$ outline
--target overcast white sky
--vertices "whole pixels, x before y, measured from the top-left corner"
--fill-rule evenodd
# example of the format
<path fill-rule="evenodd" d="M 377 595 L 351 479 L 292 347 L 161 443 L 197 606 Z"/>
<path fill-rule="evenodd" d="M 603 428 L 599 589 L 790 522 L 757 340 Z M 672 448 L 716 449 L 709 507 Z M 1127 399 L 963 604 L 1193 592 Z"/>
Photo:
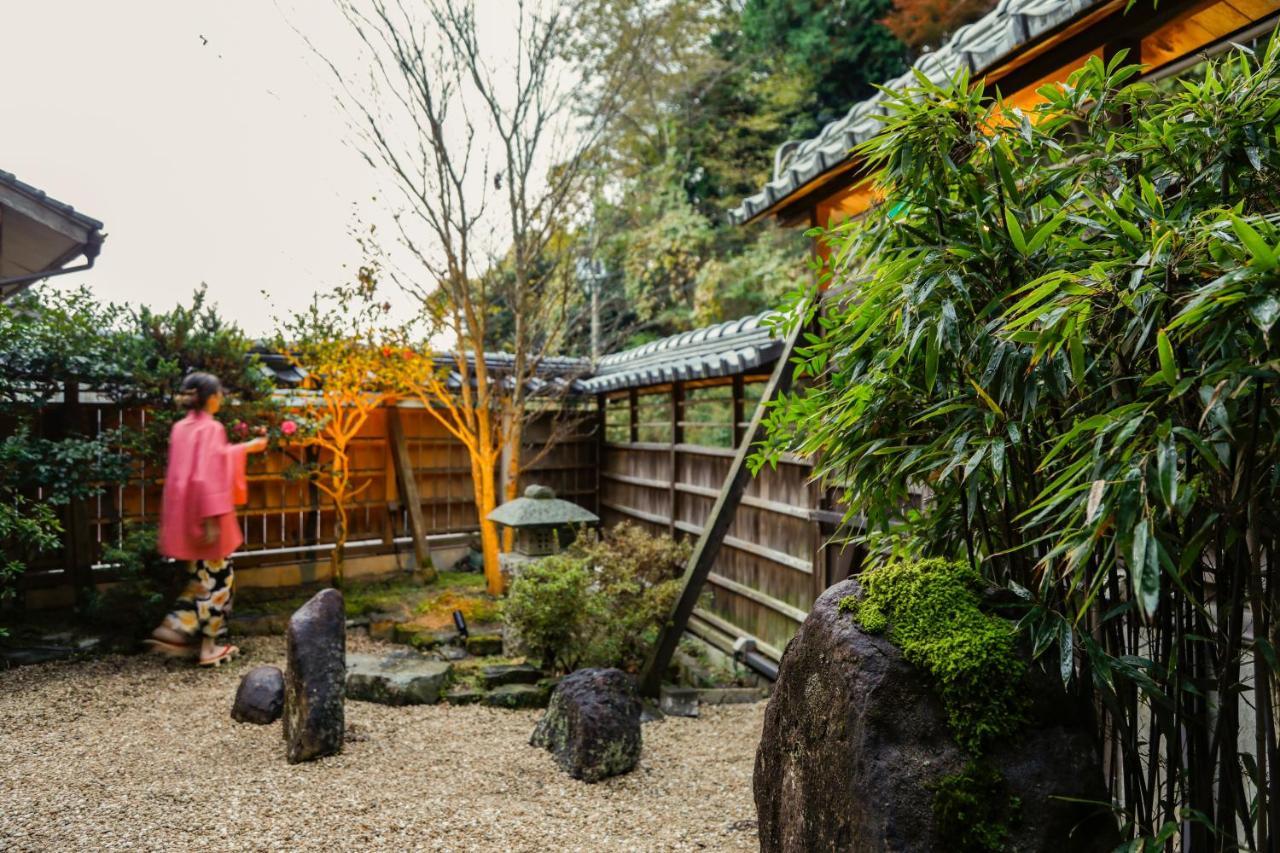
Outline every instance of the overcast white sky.
<path fill-rule="evenodd" d="M 103 299 L 171 307 L 204 281 L 223 312 L 255 335 L 270 330 L 272 315 L 303 304 L 313 293 L 346 281 L 362 259 L 351 233 L 354 204 L 366 204 L 377 191 L 373 173 L 345 141 L 348 132 L 328 77 L 293 30 L 284 10 L 271 0 L 0 0 L 0 167 L 105 223 L 108 237 L 94 272 L 60 279 L 60 286 L 89 285 Z M 281 0 L 291 20 L 323 43 L 340 43 L 348 34 L 328 0 Z"/>

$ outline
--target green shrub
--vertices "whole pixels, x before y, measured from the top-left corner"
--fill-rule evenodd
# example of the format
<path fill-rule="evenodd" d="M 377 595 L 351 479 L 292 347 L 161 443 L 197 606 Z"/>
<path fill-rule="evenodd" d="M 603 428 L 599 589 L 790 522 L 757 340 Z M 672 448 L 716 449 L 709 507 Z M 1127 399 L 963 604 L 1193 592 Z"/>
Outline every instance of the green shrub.
<path fill-rule="evenodd" d="M 613 666 L 635 672 L 644 661 L 679 592 L 679 580 L 691 549 L 687 543 L 649 534 L 634 525 L 623 523 L 601 536 L 581 532 L 572 550 L 531 563 L 513 582 L 503 613 L 505 622 L 517 632 L 533 654 L 548 667 L 567 671 L 583 666 Z"/>
<path fill-rule="evenodd" d="M 164 561 L 157 549 L 157 531 L 153 525 L 127 527 L 121 544 L 104 549 L 104 562 L 114 565 L 119 581 L 102 591 L 92 590 L 87 601 L 86 615 L 92 623 L 127 638 L 141 638 L 161 620 L 165 614 L 171 595 L 179 587 L 182 565 Z"/>

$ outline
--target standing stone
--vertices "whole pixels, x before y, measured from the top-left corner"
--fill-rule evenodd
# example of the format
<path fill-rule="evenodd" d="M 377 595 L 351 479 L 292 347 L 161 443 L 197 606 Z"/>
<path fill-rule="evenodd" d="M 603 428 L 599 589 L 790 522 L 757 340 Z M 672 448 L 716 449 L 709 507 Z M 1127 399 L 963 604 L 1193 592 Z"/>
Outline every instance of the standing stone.
<path fill-rule="evenodd" d="M 551 751 L 560 767 L 575 778 L 591 782 L 628 772 L 638 764 L 641 750 L 641 705 L 631 679 L 618 669 L 583 669 L 570 674 L 560 681 L 552 695 L 548 709 L 532 735 L 531 744 Z"/>
<path fill-rule="evenodd" d="M 231 712 L 232 719 L 238 722 L 266 725 L 274 722 L 281 717 L 284 704 L 284 676 L 278 667 L 267 665 L 254 668 L 243 676 L 236 693 Z"/>
<path fill-rule="evenodd" d="M 963 849 L 963 841 L 937 824 L 933 800 L 940 781 L 963 774 L 968 759 L 951 738 L 945 712 L 927 675 L 905 661 L 900 650 L 883 636 L 864 633 L 849 614 L 838 610 L 840 599 L 861 593 L 856 580 L 832 586 L 817 602 L 784 653 L 756 757 L 754 787 L 761 851 L 857 850 L 866 853 Z M 1100 853 L 1114 849 L 1120 841 L 1113 818 L 1091 802 L 1106 802 L 1100 756 L 1086 707 L 1069 697 L 1052 677 L 1032 668 L 1022 689 L 1032 699 L 1027 723 L 1018 737 L 993 745 L 986 758 L 1020 803 L 1008 825 L 1007 848 L 1028 853 Z"/>
<path fill-rule="evenodd" d="M 294 613 L 289 622 L 287 633 L 287 663 L 285 679 L 284 735 L 287 747 L 287 761 L 292 764 L 338 753 L 342 747 L 344 735 L 345 649 L 345 619 L 342 593 L 335 589 L 327 589 L 318 593 Z"/>

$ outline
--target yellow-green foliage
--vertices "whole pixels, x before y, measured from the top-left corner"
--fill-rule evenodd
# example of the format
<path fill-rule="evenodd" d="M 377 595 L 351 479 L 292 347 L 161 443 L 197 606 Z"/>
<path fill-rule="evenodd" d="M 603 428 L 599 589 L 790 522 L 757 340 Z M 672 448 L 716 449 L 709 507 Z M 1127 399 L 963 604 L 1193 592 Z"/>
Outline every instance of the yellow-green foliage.
<path fill-rule="evenodd" d="M 970 565 L 935 558 L 891 563 L 864 573 L 860 579 L 864 592 L 861 600 L 849 596 L 839 602 L 840 610 L 851 612 L 864 631 L 872 633 L 888 632 L 889 639 L 899 647 L 908 661 L 930 673 L 936 681 L 954 737 L 961 746 L 975 754 L 994 738 L 1009 735 L 1021 721 L 1024 702 L 1017 689 L 1026 666 L 1017 653 L 1014 627 L 1005 620 L 985 613 L 979 607 L 983 581 Z"/>

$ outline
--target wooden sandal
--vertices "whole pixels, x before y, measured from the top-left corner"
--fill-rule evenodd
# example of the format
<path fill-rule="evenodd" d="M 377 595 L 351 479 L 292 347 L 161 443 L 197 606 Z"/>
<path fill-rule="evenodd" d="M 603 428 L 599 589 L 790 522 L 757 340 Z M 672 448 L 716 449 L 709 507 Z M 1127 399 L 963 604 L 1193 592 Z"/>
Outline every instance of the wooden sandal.
<path fill-rule="evenodd" d="M 199 666 L 210 667 L 217 667 L 229 660 L 240 652 L 239 647 L 232 645 L 226 645 L 216 654 L 208 658 L 201 658 L 197 661 Z"/>

